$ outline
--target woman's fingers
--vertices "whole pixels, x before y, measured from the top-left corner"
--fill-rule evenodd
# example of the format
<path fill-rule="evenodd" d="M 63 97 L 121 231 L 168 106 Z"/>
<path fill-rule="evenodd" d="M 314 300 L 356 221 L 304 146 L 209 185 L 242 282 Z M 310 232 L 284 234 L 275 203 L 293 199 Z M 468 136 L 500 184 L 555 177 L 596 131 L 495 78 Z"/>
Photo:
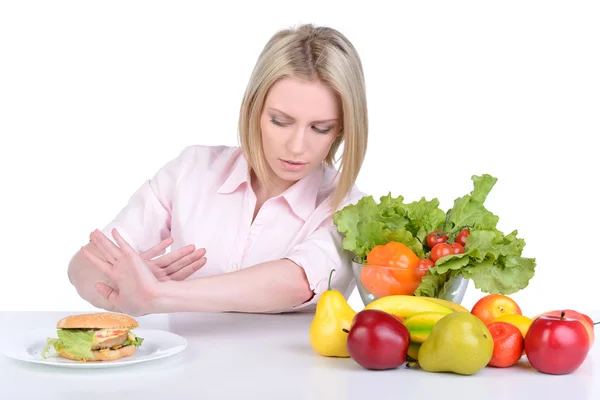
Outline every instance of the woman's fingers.
<path fill-rule="evenodd" d="M 118 296 L 118 292 L 110 286 L 102 282 L 97 282 L 95 286 L 96 289 L 99 294 L 105 298 L 111 301 L 115 301 Z"/>
<path fill-rule="evenodd" d="M 122 250 L 125 254 L 135 253 L 135 251 L 122 237 L 118 232 L 116 228 L 114 228 L 111 232 L 118 245 Z"/>
<path fill-rule="evenodd" d="M 168 275 L 173 273 L 201 259 L 205 255 L 206 251 L 205 249 L 200 249 L 187 255 L 168 265 L 159 270 L 159 273 L 163 275 Z"/>
<path fill-rule="evenodd" d="M 90 235 L 90 240 L 95 246 L 99 251 L 105 259 L 107 261 L 113 263 L 121 254 L 121 250 L 101 232 L 98 230 L 94 230 Z"/>
<path fill-rule="evenodd" d="M 114 281 L 114 276 L 113 271 L 112 264 L 101 259 L 92 253 L 84 247 L 81 247 L 81 250 L 85 257 L 94 265 L 104 274 L 110 279 Z"/>
<path fill-rule="evenodd" d="M 179 281 L 184 280 L 193 274 L 205 265 L 207 260 L 204 257 L 180 269 L 175 272 L 164 277 L 159 280 L 163 280 L 161 281 L 168 280 Z"/>
<path fill-rule="evenodd" d="M 172 237 L 168 237 L 150 249 L 144 252 L 140 253 L 140 255 L 143 259 L 147 260 L 151 260 L 158 255 L 167 248 L 173 243 L 173 239 Z"/>
<path fill-rule="evenodd" d="M 190 244 L 170 253 L 164 255 L 160 257 L 153 261 L 154 265 L 160 268 L 166 267 L 183 258 L 193 253 L 196 247 L 192 244 Z M 199 249 L 199 250 L 206 251 L 203 249 Z M 203 253 L 200 257 L 204 255 Z"/>

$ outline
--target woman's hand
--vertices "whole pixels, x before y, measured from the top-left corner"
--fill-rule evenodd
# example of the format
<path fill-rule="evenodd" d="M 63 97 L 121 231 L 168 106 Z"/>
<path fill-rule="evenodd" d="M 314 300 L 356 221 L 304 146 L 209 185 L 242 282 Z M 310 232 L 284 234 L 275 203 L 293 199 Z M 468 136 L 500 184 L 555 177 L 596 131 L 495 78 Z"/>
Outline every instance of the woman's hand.
<path fill-rule="evenodd" d="M 105 257 L 109 256 L 106 261 L 94 255 L 83 247 L 81 251 L 90 261 L 96 267 L 111 280 L 109 285 L 99 281 L 95 286 L 98 293 L 107 299 L 111 305 L 110 309 L 116 311 L 125 313 L 134 316 L 141 316 L 152 312 L 152 306 L 158 287 L 162 284 L 151 271 L 147 263 L 120 235 L 114 228 L 112 234 L 117 243 L 118 247 L 108 240 L 112 246 L 107 246 L 105 242 L 100 242 L 96 245 Z"/>
<path fill-rule="evenodd" d="M 194 245 L 189 245 L 175 251 L 154 259 L 152 259 L 172 244 L 173 238 L 169 237 L 148 250 L 139 254 L 142 260 L 144 260 L 154 275 L 159 281 L 174 280 L 184 280 L 193 274 L 205 265 L 207 259 L 203 256 L 207 253 L 203 248 L 196 250 Z M 98 230 L 96 230 L 90 234 L 90 240 L 96 247 L 107 261 L 111 263 L 118 257 L 122 255 L 122 250 Z"/>

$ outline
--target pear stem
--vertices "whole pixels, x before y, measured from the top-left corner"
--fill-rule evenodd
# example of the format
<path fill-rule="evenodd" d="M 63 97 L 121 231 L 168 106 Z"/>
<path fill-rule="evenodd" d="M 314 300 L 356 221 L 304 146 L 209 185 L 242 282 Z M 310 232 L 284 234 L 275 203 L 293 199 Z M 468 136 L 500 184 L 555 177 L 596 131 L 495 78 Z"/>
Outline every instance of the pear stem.
<path fill-rule="evenodd" d="M 342 328 L 342 331 L 346 333 L 350 333 L 348 332 L 350 331 L 344 328 Z"/>
<path fill-rule="evenodd" d="M 417 361 L 411 361 L 413 362 L 408 362 L 406 365 L 407 369 L 408 368 L 418 367 L 419 366 Z"/>
<path fill-rule="evenodd" d="M 335 270 L 336 269 L 332 269 L 330 272 L 330 274 L 328 284 L 328 290 L 331 290 L 331 281 L 333 273 Z"/>

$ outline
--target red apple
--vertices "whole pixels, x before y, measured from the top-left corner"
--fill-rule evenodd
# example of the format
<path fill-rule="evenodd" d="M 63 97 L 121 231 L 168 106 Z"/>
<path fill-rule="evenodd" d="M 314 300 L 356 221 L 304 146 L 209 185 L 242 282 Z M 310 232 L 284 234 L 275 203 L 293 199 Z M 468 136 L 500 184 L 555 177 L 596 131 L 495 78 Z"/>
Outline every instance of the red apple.
<path fill-rule="evenodd" d="M 347 348 L 351 358 L 365 369 L 380 370 L 397 368 L 405 362 L 410 341 L 410 333 L 401 320 L 390 314 L 380 310 L 362 310 L 355 317 L 349 331 L 347 341 Z"/>
<path fill-rule="evenodd" d="M 550 315 L 544 315 L 537 318 L 533 321 L 525 338 L 525 351 L 530 364 L 537 370 L 544 373 L 557 375 L 570 373 L 576 370 L 584 362 L 590 348 L 590 342 L 588 333 L 583 323 L 578 320 L 566 317 L 563 311 L 560 316 Z"/>
<path fill-rule="evenodd" d="M 510 315 L 514 314 L 518 315 L 522 315 L 522 312 L 518 304 L 508 296 L 500 294 L 489 294 L 479 299 L 472 308 L 471 313 L 483 321 L 486 326 L 493 322 L 496 319 L 504 315 Z"/>
<path fill-rule="evenodd" d="M 585 314 L 569 309 L 562 310 L 558 310 L 548 311 L 541 314 L 533 318 L 534 319 L 540 316 L 545 315 L 549 315 L 560 316 L 563 311 L 565 312 L 565 317 L 579 320 L 584 324 L 587 330 L 589 336 L 590 342 L 590 348 L 594 343 L 595 339 L 594 328 L 594 322 L 590 317 Z"/>

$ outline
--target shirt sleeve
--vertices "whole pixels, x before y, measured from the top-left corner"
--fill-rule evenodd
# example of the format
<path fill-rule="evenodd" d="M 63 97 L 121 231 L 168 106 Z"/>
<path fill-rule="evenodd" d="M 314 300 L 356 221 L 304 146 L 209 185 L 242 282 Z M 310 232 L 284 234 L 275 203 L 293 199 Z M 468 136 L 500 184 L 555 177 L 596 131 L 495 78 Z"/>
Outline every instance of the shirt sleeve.
<path fill-rule="evenodd" d="M 125 206 L 107 226 L 102 230 L 105 235 L 114 242 L 111 231 L 115 227 L 120 235 L 138 252 L 145 251 L 170 236 L 173 199 L 183 170 L 190 157 L 191 147 L 187 147 L 181 153 L 158 170 L 152 178 L 144 182 L 133 194 Z"/>
<path fill-rule="evenodd" d="M 289 259 L 304 269 L 310 288 L 315 294 L 311 300 L 302 304 L 293 307 L 292 311 L 308 308 L 313 308 L 319 300 L 321 293 L 328 290 L 330 273 L 334 270 L 331 279 L 331 289 L 340 291 L 347 300 L 355 287 L 351 264 L 352 258 L 351 253 L 342 248 L 342 239 L 336 228 L 332 223 L 321 227 L 314 232 L 303 242 L 296 246 L 292 250 L 285 258 Z"/>
<path fill-rule="evenodd" d="M 329 288 L 329 278 L 332 270 L 335 270 L 331 276 L 331 289 L 339 291 L 346 299 L 350 297 L 356 286 L 352 268 L 353 253 L 343 248 L 343 237 L 329 216 L 313 233 L 308 236 L 306 240 L 292 248 L 290 252 L 284 257 L 294 262 L 304 270 L 311 289 L 315 294 L 311 300 L 294 307 L 288 311 L 312 310 L 318 302 L 321 294 Z"/>

